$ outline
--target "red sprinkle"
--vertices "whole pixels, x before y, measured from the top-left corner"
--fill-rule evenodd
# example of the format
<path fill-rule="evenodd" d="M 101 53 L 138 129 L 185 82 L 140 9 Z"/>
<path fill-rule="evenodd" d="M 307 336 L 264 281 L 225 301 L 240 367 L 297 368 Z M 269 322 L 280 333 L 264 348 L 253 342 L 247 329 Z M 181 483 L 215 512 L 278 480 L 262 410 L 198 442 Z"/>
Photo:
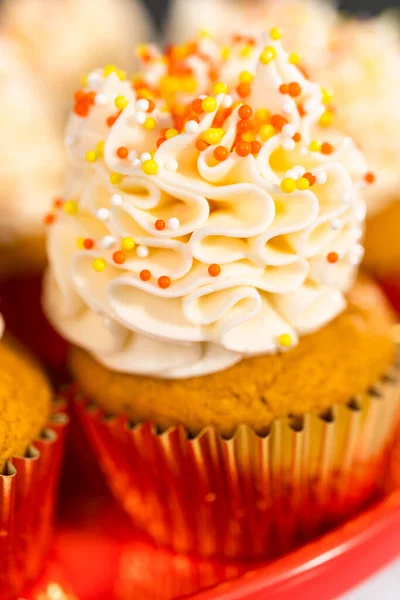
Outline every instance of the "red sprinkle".
<path fill-rule="evenodd" d="M 330 252 L 329 254 L 328 252 L 327 258 L 328 262 L 333 264 L 337 262 L 339 258 L 338 254 L 335 252 Z"/>
<path fill-rule="evenodd" d="M 221 272 L 221 268 L 220 265 L 216 264 L 211 264 L 208 268 L 208 272 L 210 276 L 215 277 L 219 276 Z"/>
<path fill-rule="evenodd" d="M 140 272 L 140 279 L 143 281 L 148 281 L 151 277 L 151 273 L 149 270 L 145 269 Z"/>
<path fill-rule="evenodd" d="M 124 147 L 119 147 L 116 152 L 118 157 L 122 159 L 123 159 L 127 158 L 128 154 L 129 153 L 128 148 Z"/>
<path fill-rule="evenodd" d="M 92 249 L 94 246 L 94 240 L 90 238 L 85 238 L 83 242 L 83 247 L 88 250 Z"/>
<path fill-rule="evenodd" d="M 155 223 L 155 228 L 159 231 L 160 231 L 164 230 L 166 225 L 165 226 L 165 221 L 161 220 L 163 219 L 158 219 Z"/>
<path fill-rule="evenodd" d="M 292 139 L 293 139 L 296 143 L 301 141 L 302 137 L 300 133 L 296 132 L 298 133 L 295 133 Z"/>
<path fill-rule="evenodd" d="M 56 209 L 58 209 L 62 207 L 64 203 L 64 201 L 62 197 L 57 197 L 53 199 L 53 204 Z"/>
<path fill-rule="evenodd" d="M 163 289 L 167 289 L 171 284 L 171 279 L 167 276 L 161 276 L 158 280 L 158 286 Z"/>
<path fill-rule="evenodd" d="M 44 224 L 46 225 L 50 225 L 54 223 L 55 219 L 55 215 L 51 213 L 45 215 L 44 220 Z"/>
<path fill-rule="evenodd" d="M 370 184 L 374 183 L 376 178 L 373 172 L 367 172 L 364 177 L 365 181 L 369 184 Z"/>

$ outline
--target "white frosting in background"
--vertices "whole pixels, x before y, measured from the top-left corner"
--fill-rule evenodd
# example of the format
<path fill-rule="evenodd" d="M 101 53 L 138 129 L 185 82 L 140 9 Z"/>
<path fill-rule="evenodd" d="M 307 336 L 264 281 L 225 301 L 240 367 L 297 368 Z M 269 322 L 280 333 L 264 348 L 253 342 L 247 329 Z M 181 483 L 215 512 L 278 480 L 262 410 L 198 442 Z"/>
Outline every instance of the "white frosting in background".
<path fill-rule="evenodd" d="M 400 140 L 400 22 L 397 15 L 390 13 L 375 18 L 363 19 L 344 17 L 336 10 L 334 2 L 313 0 L 190 0 L 174 0 L 168 27 L 168 39 L 177 41 L 189 39 L 203 27 L 223 37 L 235 33 L 258 35 L 272 23 L 284 30 L 287 49 L 300 53 L 302 63 L 313 78 L 334 92 L 335 126 L 350 135 L 360 147 L 366 157 L 369 168 L 376 176 L 376 183 L 366 191 L 368 214 L 372 216 L 391 202 L 399 199 L 400 171 L 399 166 Z"/>
<path fill-rule="evenodd" d="M 49 270 L 46 277 L 44 303 L 49 319 L 68 340 L 92 353 L 101 363 L 114 370 L 168 378 L 190 377 L 222 370 L 245 357 L 275 352 L 296 344 L 299 336 L 318 330 L 343 310 L 346 304 L 344 294 L 354 279 L 361 254 L 359 243 L 366 211 L 360 192 L 366 165 L 350 139 L 337 136 L 332 154 L 308 150 L 316 124 L 324 110 L 320 87 L 304 78 L 277 41 L 267 39 L 267 45 L 275 50 L 276 58 L 266 65 L 258 60 L 264 46 L 253 48 L 248 56 L 242 57 L 240 44 L 233 47 L 230 59 L 221 62 L 221 49 L 210 39 L 199 42 L 199 54 L 186 56 L 183 66 L 190 64 L 197 83 L 196 92 L 177 91 L 172 103 L 188 101 L 213 90 L 204 67 L 218 69 L 218 80 L 228 84 L 228 95 L 216 93 L 216 110 L 200 114 L 200 123 L 156 146 L 162 129 L 174 126 L 172 115 L 165 107 L 165 99 L 157 99 L 154 113 L 155 129 L 145 129 L 142 101 L 138 103 L 130 82 L 120 80 L 115 72 L 104 79 L 100 70 L 91 78 L 97 99 L 85 119 L 73 114 L 68 129 L 71 175 L 65 191 L 67 213 L 61 209 L 48 232 Z M 245 100 L 254 110 L 265 108 L 276 114 L 284 110 L 288 125 L 262 144 L 258 155 L 239 156 L 233 150 L 222 163 L 213 158 L 214 147 L 222 145 L 231 151 L 235 140 L 239 106 L 222 123 L 221 140 L 199 153 L 195 142 L 210 129 L 218 110 L 235 99 L 238 76 L 245 69 L 254 74 L 250 97 Z M 168 65 L 150 48 L 153 58 L 147 64 L 143 75 L 148 84 L 165 85 Z M 305 172 L 313 174 L 318 181 L 307 189 L 285 193 L 280 186 L 286 177 L 296 182 Z M 126 252 L 124 264 L 114 262 L 114 252 L 121 250 L 124 238 L 134 238 L 135 248 Z M 279 92 L 281 83 L 298 82 L 302 95 L 294 99 Z M 110 128 L 105 121 L 117 112 L 114 103 L 122 95 L 128 103 Z M 104 140 L 104 154 L 91 163 L 84 159 Z M 145 174 L 141 163 L 150 159 L 153 150 L 157 173 Z M 94 240 L 90 249 L 77 249 L 77 239 Z M 222 272 L 214 278 L 208 272 L 209 264 L 218 264 Z M 160 277 L 169 277 L 170 285 L 164 289 L 157 283 Z M 307 112 L 301 118 L 295 103 L 300 100 Z M 118 158 L 117 149 L 128 148 L 128 158 Z M 139 273 L 148 269 L 152 277 L 144 282 Z M 159 231 L 155 226 L 156 220 L 163 220 L 167 227 Z M 332 265 L 326 258 L 333 252 L 339 260 Z M 291 139 L 295 132 L 301 133 L 301 141 L 295 144 Z M 110 174 L 120 174 L 120 181 L 110 182 Z M 102 260 L 100 273 L 92 267 Z"/>

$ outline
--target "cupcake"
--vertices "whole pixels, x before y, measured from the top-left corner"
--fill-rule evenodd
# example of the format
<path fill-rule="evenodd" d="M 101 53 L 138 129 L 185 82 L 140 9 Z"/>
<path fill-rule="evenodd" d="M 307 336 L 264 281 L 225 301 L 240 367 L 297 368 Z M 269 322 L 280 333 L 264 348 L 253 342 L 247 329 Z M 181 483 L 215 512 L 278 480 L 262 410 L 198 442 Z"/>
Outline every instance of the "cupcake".
<path fill-rule="evenodd" d="M 90 73 L 91 89 L 79 89 L 67 132 L 71 170 L 61 206 L 48 228 L 48 268 L 44 289 L 44 308 L 52 324 L 73 346 L 70 359 L 71 373 L 78 390 L 77 409 L 111 487 L 134 520 L 158 541 L 181 551 L 238 559 L 271 558 L 343 519 L 380 493 L 399 411 L 395 345 L 391 337 L 393 318 L 378 288 L 370 281 L 356 280 L 365 215 L 364 191 L 367 168 L 363 156 L 348 136 L 334 132 L 335 144 L 314 136 L 326 108 L 324 91 L 297 67 L 298 56 L 281 48 L 281 31 L 273 27 L 260 44 L 254 39 L 235 38 L 230 47 L 222 47 L 209 37 L 169 48 L 164 56 L 153 47 L 141 48 L 143 68 L 132 84 L 102 70 Z M 81 115 L 80 102 L 87 107 L 87 115 Z"/>
<path fill-rule="evenodd" d="M 39 366 L 13 339 L 3 335 L 4 323 L 0 316 L 0 394 L 2 413 L 0 432 L 0 499 L 2 534 L 0 545 L 3 563 L 0 579 L 1 598 L 7 600 L 19 596 L 24 584 L 37 576 L 47 549 L 51 531 L 63 440 L 63 431 L 66 423 L 64 415 L 52 416 L 52 393 L 48 380 Z"/>

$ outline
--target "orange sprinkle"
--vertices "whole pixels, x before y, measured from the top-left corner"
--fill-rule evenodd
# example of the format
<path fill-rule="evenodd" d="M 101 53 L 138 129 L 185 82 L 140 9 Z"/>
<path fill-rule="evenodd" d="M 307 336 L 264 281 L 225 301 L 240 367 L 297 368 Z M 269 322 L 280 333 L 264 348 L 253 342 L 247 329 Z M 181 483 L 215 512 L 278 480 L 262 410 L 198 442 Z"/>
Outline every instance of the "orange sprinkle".
<path fill-rule="evenodd" d="M 144 281 L 148 281 L 151 277 L 151 273 L 149 270 L 145 269 L 146 270 L 142 270 L 139 275 L 141 280 Z"/>
<path fill-rule="evenodd" d="M 303 117 L 307 114 L 302 103 L 300 103 L 297 105 L 298 111 L 300 116 Z"/>
<path fill-rule="evenodd" d="M 311 186 L 315 184 L 316 182 L 316 178 L 312 173 L 308 172 L 307 172 L 302 176 L 305 178 L 309 181 L 310 185 Z"/>
<path fill-rule="evenodd" d="M 114 252 L 112 256 L 113 260 L 116 264 L 122 264 L 126 261 L 126 257 L 125 253 L 121 250 L 117 250 L 119 251 Z"/>
<path fill-rule="evenodd" d="M 167 276 L 161 276 L 158 280 L 158 286 L 163 289 L 167 289 L 171 284 L 171 279 Z"/>
<path fill-rule="evenodd" d="M 51 213 L 45 215 L 44 220 L 44 224 L 46 225 L 50 225 L 54 223 L 55 221 L 55 215 Z"/>
<path fill-rule="evenodd" d="M 127 148 L 122 146 L 117 149 L 116 153 L 119 158 L 123 159 L 127 158 L 129 152 Z"/>
<path fill-rule="evenodd" d="M 153 112 L 155 108 L 155 104 L 154 100 L 150 99 L 147 99 L 149 104 L 149 106 L 146 112 L 149 113 Z"/>
<path fill-rule="evenodd" d="M 218 161 L 221 162 L 226 160 L 229 154 L 228 150 L 223 146 L 219 146 L 214 150 L 213 154 L 214 158 Z"/>
<path fill-rule="evenodd" d="M 221 268 L 220 265 L 216 264 L 211 264 L 208 268 L 208 272 L 210 276 L 215 277 L 219 276 L 221 272 Z"/>
<path fill-rule="evenodd" d="M 243 141 L 241 141 L 236 145 L 235 150 L 238 155 L 239 156 L 244 157 L 250 154 L 251 152 L 251 144 L 247 142 Z"/>
<path fill-rule="evenodd" d="M 261 143 L 257 141 L 253 141 L 250 143 L 251 147 L 251 152 L 253 155 L 257 155 L 260 152 L 261 148 Z"/>
<path fill-rule="evenodd" d="M 90 238 L 85 238 L 83 241 L 83 247 L 88 250 L 92 249 L 94 246 L 94 240 Z"/>
<path fill-rule="evenodd" d="M 194 113 L 201 114 L 204 112 L 202 105 L 202 100 L 199 98 L 193 101 L 191 105 L 191 109 Z"/>
<path fill-rule="evenodd" d="M 370 184 L 374 183 L 376 178 L 373 172 L 367 172 L 364 177 L 365 181 L 369 184 Z"/>
<path fill-rule="evenodd" d="M 96 93 L 95 91 L 91 91 L 87 93 L 86 98 L 87 101 L 89 105 L 94 106 L 95 103 Z"/>
<path fill-rule="evenodd" d="M 156 143 L 157 148 L 159 148 L 166 140 L 166 138 L 164 137 L 162 137 L 158 139 Z"/>
<path fill-rule="evenodd" d="M 239 96 L 243 98 L 249 97 L 251 93 L 251 89 L 250 84 L 242 82 L 237 86 L 236 90 Z"/>
<path fill-rule="evenodd" d="M 330 143 L 326 142 L 323 142 L 321 146 L 321 153 L 327 155 L 329 155 L 333 153 L 334 152 L 334 148 Z"/>
<path fill-rule="evenodd" d="M 298 133 L 295 133 L 292 139 L 293 139 L 296 143 L 301 141 L 302 137 L 300 133 L 296 132 Z"/>
<path fill-rule="evenodd" d="M 201 152 L 205 150 L 208 146 L 209 145 L 206 141 L 202 139 L 198 139 L 196 142 L 196 149 Z"/>
<path fill-rule="evenodd" d="M 77 103 L 84 99 L 86 95 L 84 90 L 77 90 L 74 95 L 74 99 L 76 103 Z"/>
<path fill-rule="evenodd" d="M 282 84 L 281 84 L 279 88 L 279 92 L 282 94 L 288 94 L 289 92 L 289 88 L 288 84 L 284 84 L 286 83 Z"/>
<path fill-rule="evenodd" d="M 291 82 L 288 87 L 288 92 L 291 97 L 297 97 L 301 94 L 302 90 L 301 86 L 296 82 Z"/>
<path fill-rule="evenodd" d="M 157 219 L 155 223 L 155 228 L 159 231 L 161 231 L 165 229 L 165 221 L 161 219 Z"/>
<path fill-rule="evenodd" d="M 242 134 L 247 132 L 251 130 L 252 129 L 252 125 L 251 121 L 246 120 L 242 120 L 237 123 L 237 131 Z"/>
<path fill-rule="evenodd" d="M 87 103 L 82 101 L 79 101 L 74 107 L 74 111 L 78 116 L 85 117 L 89 114 L 89 107 Z"/>
<path fill-rule="evenodd" d="M 271 125 L 279 132 L 281 132 L 284 126 L 284 125 L 288 124 L 288 120 L 284 117 L 282 115 L 277 114 L 273 115 L 272 114 L 270 121 L 271 121 Z"/>
<path fill-rule="evenodd" d="M 239 118 L 243 120 L 247 120 L 251 118 L 253 114 L 253 112 L 252 108 L 248 105 L 242 105 L 239 109 L 238 114 Z"/>
<path fill-rule="evenodd" d="M 339 258 L 338 254 L 335 252 L 329 252 L 327 256 L 327 261 L 332 264 L 337 262 Z"/>
<path fill-rule="evenodd" d="M 58 209 L 62 207 L 64 203 L 64 201 L 62 197 L 57 197 L 53 199 L 53 204 L 56 209 Z"/>

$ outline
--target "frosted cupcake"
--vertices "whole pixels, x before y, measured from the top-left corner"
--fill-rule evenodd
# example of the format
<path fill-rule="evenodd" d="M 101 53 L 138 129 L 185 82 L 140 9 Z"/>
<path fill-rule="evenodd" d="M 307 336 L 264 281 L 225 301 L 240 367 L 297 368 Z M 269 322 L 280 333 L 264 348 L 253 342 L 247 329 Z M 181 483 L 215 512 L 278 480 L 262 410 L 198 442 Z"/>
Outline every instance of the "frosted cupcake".
<path fill-rule="evenodd" d="M 335 143 L 314 137 L 326 108 L 324 91 L 297 68 L 298 55 L 283 51 L 280 31 L 274 27 L 259 46 L 255 39 L 235 39 L 230 47 L 222 48 L 210 38 L 170 47 L 164 56 L 154 48 L 142 48 L 143 71 L 133 82 L 121 81 L 117 73 L 91 72 L 91 88 L 78 90 L 69 128 L 71 172 L 61 205 L 48 228 L 49 269 L 45 281 L 44 307 L 51 322 L 72 344 L 71 373 L 89 402 L 76 404 L 112 488 L 136 522 L 160 542 L 180 550 L 239 558 L 270 557 L 348 516 L 379 491 L 398 414 L 398 390 L 394 374 L 395 347 L 391 337 L 392 317 L 379 290 L 372 283 L 354 282 L 362 255 L 361 239 L 365 214 L 366 163 L 351 139 L 335 131 Z"/>

